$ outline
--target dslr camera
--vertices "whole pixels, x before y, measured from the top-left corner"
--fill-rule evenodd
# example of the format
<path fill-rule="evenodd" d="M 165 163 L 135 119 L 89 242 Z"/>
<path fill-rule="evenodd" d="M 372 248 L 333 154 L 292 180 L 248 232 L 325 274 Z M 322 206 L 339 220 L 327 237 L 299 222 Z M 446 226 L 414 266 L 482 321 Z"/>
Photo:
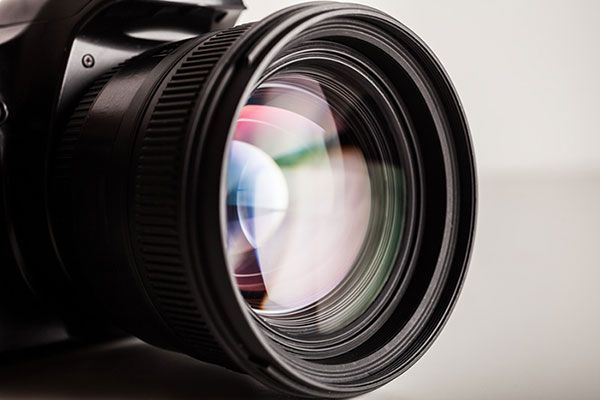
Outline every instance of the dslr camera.
<path fill-rule="evenodd" d="M 371 391 L 400 375 L 424 353 L 441 330 L 454 305 L 466 273 L 475 224 L 476 182 L 473 152 L 464 111 L 449 78 L 437 58 L 413 32 L 387 14 L 363 5 L 329 2 L 303 3 L 281 10 L 255 23 L 234 25 L 244 6 L 239 0 L 6 0 L 0 1 L 0 350 L 4 355 L 55 343 L 98 340 L 133 335 L 148 343 L 247 374 L 282 393 L 307 397 L 347 398 Z"/>

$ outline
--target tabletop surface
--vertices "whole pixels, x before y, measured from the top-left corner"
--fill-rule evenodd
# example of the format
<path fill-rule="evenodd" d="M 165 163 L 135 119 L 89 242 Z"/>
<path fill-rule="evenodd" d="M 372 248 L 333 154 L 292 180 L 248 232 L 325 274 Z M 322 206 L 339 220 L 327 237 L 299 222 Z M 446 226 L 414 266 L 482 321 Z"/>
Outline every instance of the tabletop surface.
<path fill-rule="evenodd" d="M 458 304 L 448 324 L 429 352 L 404 375 L 385 387 L 360 398 L 364 400 L 387 399 L 600 399 L 600 289 L 599 235 L 600 231 L 600 176 L 562 178 L 486 177 L 481 180 L 479 221 L 475 249 L 467 281 Z M 112 343 L 50 354 L 43 357 L 0 364 L 0 398 L 89 399 L 276 399 L 282 397 L 254 382 L 251 378 L 193 360 L 185 356 L 157 349 L 133 339 L 128 339 Z"/>

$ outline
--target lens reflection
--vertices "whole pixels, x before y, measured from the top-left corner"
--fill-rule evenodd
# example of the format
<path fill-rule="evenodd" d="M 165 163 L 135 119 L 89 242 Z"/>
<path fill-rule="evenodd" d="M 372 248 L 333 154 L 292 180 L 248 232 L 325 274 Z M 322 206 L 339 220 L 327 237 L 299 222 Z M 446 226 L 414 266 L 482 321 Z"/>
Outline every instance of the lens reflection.
<path fill-rule="evenodd" d="M 310 306 L 334 290 L 350 273 L 360 252 L 368 230 L 371 210 L 371 187 L 367 163 L 360 149 L 346 140 L 344 122 L 329 104 L 319 82 L 307 76 L 293 75 L 268 80 L 257 88 L 240 115 L 231 145 L 227 177 L 227 246 L 228 260 L 240 290 L 247 301 L 257 312 L 268 314 L 284 313 Z"/>

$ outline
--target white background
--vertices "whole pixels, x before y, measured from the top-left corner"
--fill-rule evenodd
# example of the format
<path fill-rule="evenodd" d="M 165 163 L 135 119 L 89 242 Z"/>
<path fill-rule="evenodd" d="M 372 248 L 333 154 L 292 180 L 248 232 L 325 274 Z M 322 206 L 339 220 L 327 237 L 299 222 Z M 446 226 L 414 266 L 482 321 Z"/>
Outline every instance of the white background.
<path fill-rule="evenodd" d="M 476 149 L 479 171 L 482 175 L 511 173 L 526 174 L 543 174 L 594 173 L 600 171 L 600 21 L 600 1 L 512 0 L 492 1 L 468 0 L 363 0 L 362 3 L 384 10 L 412 29 L 432 48 L 448 71 L 462 99 L 470 124 Z M 299 2 L 291 0 L 244 0 L 248 9 L 242 16 L 241 22 L 257 20 L 278 9 Z"/>

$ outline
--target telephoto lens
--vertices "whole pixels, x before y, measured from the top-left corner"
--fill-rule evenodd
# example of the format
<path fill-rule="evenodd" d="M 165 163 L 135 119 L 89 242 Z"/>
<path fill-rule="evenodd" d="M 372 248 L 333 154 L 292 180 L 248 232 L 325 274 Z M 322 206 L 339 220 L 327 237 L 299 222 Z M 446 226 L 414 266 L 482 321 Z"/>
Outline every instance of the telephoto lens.
<path fill-rule="evenodd" d="M 464 280 L 474 233 L 476 193 L 475 167 L 467 123 L 458 96 L 440 62 L 415 34 L 384 12 L 356 4 L 318 2 L 292 6 L 256 22 L 157 46 L 112 68 L 88 89 L 65 127 L 54 141 L 49 157 L 48 192 L 49 224 L 58 256 L 81 301 L 93 304 L 117 326 L 149 343 L 248 374 L 282 393 L 304 397 L 346 398 L 372 391 L 402 374 L 428 349 L 448 318 Z"/>

